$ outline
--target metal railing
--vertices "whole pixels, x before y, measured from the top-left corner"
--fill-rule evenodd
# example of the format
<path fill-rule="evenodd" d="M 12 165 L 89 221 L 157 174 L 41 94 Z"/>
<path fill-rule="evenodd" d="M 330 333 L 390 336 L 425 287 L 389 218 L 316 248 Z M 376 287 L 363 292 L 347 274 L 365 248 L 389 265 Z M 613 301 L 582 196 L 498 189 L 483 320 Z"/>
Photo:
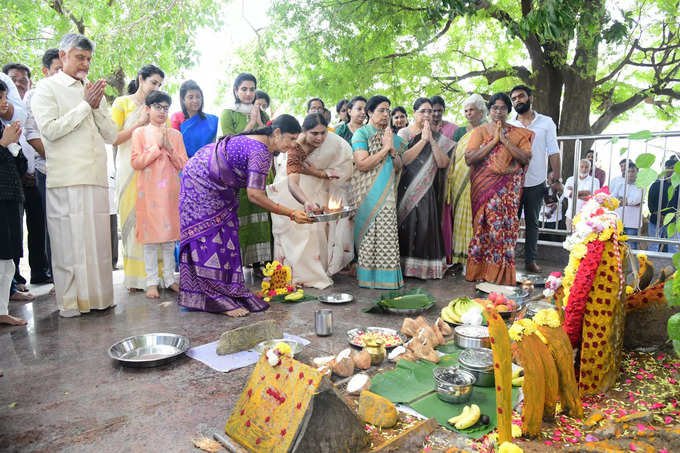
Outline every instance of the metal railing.
<path fill-rule="evenodd" d="M 570 232 L 569 225 L 565 217 L 573 218 L 576 214 L 579 189 L 579 165 L 585 154 L 584 149 L 593 151 L 593 158 L 589 176 L 590 188 L 581 187 L 592 194 L 596 189 L 596 170 L 598 162 L 605 160 L 607 168 L 604 185 L 610 186 L 614 179 L 613 174 L 620 171 L 619 161 L 626 159 L 624 173 L 619 177 L 623 180 L 615 182 L 623 184 L 623 196 L 617 191 L 619 200 L 628 199 L 628 191 L 638 190 L 633 183 L 627 183 L 628 162 L 635 162 L 636 157 L 643 153 L 651 153 L 657 156 L 653 167 L 663 171 L 665 162 L 672 156 L 680 157 L 680 131 L 654 132 L 645 140 L 631 139 L 629 134 L 572 135 L 557 137 L 561 156 L 564 156 L 565 146 L 573 147 L 573 183 L 572 200 L 569 204 L 570 212 L 563 213 L 562 201 L 567 196 L 566 179 L 563 174 L 563 194 L 558 199 L 555 228 L 546 228 L 546 207 L 544 202 L 539 215 L 539 244 L 549 246 L 561 246 L 564 239 Z M 629 235 L 629 242 L 645 243 L 651 246 L 645 253 L 651 256 L 669 257 L 672 253 L 656 251 L 665 244 L 671 251 L 680 249 L 680 236 L 677 231 L 671 238 L 664 237 L 666 230 L 663 226 L 664 216 L 662 202 L 665 194 L 669 201 L 673 198 L 664 193 L 667 189 L 662 177 L 657 179 L 659 189 L 657 206 L 648 206 L 649 187 L 642 190 L 641 202 L 638 206 L 621 204 L 619 209 L 621 217 L 630 222 L 630 216 L 626 217 L 626 210 L 636 210 L 638 235 Z M 648 219 L 644 215 L 645 207 L 655 216 L 656 224 L 654 235 L 641 235 L 640 229 Z M 540 237 L 546 234 L 560 236 L 560 240 L 545 240 Z M 680 212 L 680 196 L 676 208 Z M 633 252 L 642 252 L 642 250 L 633 250 Z M 675 194 L 679 191 L 676 187 Z"/>

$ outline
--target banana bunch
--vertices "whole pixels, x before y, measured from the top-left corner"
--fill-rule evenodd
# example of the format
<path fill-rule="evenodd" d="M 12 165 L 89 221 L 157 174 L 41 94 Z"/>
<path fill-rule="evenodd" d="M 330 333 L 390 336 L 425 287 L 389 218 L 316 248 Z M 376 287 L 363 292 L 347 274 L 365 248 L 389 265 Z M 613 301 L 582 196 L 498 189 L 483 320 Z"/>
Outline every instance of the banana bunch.
<path fill-rule="evenodd" d="M 474 404 L 470 406 L 465 406 L 462 412 L 457 416 L 450 418 L 448 421 L 449 424 L 454 425 L 457 430 L 460 430 L 468 428 L 474 425 L 480 419 L 481 413 L 480 407 Z"/>
<path fill-rule="evenodd" d="M 453 323 L 462 324 L 462 315 L 468 311 L 472 307 L 477 304 L 470 299 L 466 297 L 454 299 L 450 301 L 448 305 L 443 308 L 441 312 L 441 318 L 445 321 L 449 323 Z"/>
<path fill-rule="evenodd" d="M 518 368 L 513 370 L 512 377 L 512 386 L 518 387 L 523 385 L 524 379 L 524 372 L 523 368 Z"/>
<path fill-rule="evenodd" d="M 298 289 L 298 290 L 289 294 L 284 297 L 285 300 L 290 301 L 296 301 L 302 299 L 304 296 L 304 292 L 302 289 Z"/>

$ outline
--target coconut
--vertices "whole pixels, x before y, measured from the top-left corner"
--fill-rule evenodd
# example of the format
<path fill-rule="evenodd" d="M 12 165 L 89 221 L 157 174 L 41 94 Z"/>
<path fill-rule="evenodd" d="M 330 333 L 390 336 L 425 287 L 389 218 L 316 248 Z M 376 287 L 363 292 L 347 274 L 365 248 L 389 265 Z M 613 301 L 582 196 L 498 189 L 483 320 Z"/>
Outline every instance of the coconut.
<path fill-rule="evenodd" d="M 312 360 L 313 366 L 317 368 L 327 365 L 333 360 L 334 360 L 335 356 L 325 356 L 323 357 L 317 357 Z"/>
<path fill-rule="evenodd" d="M 410 337 L 414 337 L 416 334 L 418 330 L 418 325 L 414 319 L 410 318 L 406 317 L 408 318 L 405 318 L 402 325 L 401 332 L 402 333 Z"/>
<path fill-rule="evenodd" d="M 348 377 L 352 375 L 354 371 L 354 362 L 351 357 L 351 352 L 352 352 L 350 348 L 346 348 L 337 355 L 331 368 L 334 373 L 339 376 L 344 377 Z"/>
<path fill-rule="evenodd" d="M 353 361 L 356 367 L 363 370 L 370 368 L 371 364 L 371 356 L 367 351 L 363 350 L 353 356 Z"/>
<path fill-rule="evenodd" d="M 388 360 L 392 361 L 396 361 L 397 357 L 398 357 L 402 354 L 403 354 L 407 351 L 405 347 L 400 345 L 400 346 L 395 347 L 388 355 Z"/>
<path fill-rule="evenodd" d="M 358 395 L 365 390 L 369 390 L 370 386 L 370 378 L 367 374 L 360 373 L 353 376 L 350 379 L 347 385 L 347 392 L 351 395 Z"/>
<path fill-rule="evenodd" d="M 452 334 L 454 332 L 453 331 L 449 325 L 439 317 L 438 317 L 435 323 L 439 328 L 439 329 L 444 336 L 448 336 Z"/>

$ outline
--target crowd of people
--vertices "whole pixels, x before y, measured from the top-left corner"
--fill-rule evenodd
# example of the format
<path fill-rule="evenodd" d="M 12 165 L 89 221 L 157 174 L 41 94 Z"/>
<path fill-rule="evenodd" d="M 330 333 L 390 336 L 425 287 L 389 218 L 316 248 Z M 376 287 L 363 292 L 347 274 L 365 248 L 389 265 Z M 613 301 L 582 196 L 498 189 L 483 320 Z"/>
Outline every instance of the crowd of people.
<path fill-rule="evenodd" d="M 465 274 L 466 280 L 515 284 L 515 249 L 522 216 L 526 226 L 525 269 L 540 273 L 536 260 L 539 219 L 560 222 L 545 211 L 556 207 L 564 195 L 579 204 L 599 182 L 584 159 L 575 195 L 573 180 L 563 185 L 555 122 L 532 109 L 533 91 L 523 84 L 485 100 L 475 93 L 460 105 L 468 124 L 460 127 L 443 119 L 447 105 L 441 96 L 417 98 L 411 107 L 394 106 L 385 95 L 357 96 L 337 102 L 335 126 L 322 98 L 309 98 L 303 123 L 287 113 L 269 119 L 270 98 L 251 73 L 240 73 L 233 83 L 234 102 L 219 117 L 204 112 L 204 95 L 197 83 L 188 79 L 180 87 L 180 106 L 170 115 L 172 98 L 161 90 L 166 77 L 161 67 L 143 65 L 127 88 L 128 94 L 114 99 L 110 108 L 104 95 L 106 81 L 86 79 L 96 45 L 81 34 L 66 34 L 57 49 L 47 50 L 42 61 L 44 78 L 31 90 L 31 69 L 20 63 L 7 64 L 0 75 L 0 188 L 0 323 L 25 324 L 25 320 L 8 315 L 8 298 L 30 299 L 17 265 L 22 253 L 23 214 L 25 210 L 32 284 L 53 282 L 60 316 L 69 317 L 114 306 L 112 268 L 116 266 L 120 231 L 124 285 L 131 291 L 145 291 L 148 298 L 158 298 L 163 287 L 177 293 L 179 306 L 237 317 L 268 308 L 268 303 L 249 292 L 246 276 L 274 259 L 291 267 L 294 284 L 326 289 L 339 271 L 355 274 L 360 287 L 387 289 L 402 288 L 405 278 L 442 279 L 448 270 Z M 353 215 L 328 222 L 315 222 L 312 216 L 354 206 Z M 629 175 L 619 185 L 631 207 L 637 200 Z M 115 159 L 107 161 L 107 144 L 113 145 Z"/>

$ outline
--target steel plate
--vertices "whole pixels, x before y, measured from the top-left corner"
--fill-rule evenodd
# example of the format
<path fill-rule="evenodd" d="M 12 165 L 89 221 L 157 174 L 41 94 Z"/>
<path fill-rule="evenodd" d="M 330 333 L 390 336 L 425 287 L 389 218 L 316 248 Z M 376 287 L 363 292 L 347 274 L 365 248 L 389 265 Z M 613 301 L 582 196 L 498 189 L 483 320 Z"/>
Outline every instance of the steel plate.
<path fill-rule="evenodd" d="M 352 295 L 345 293 L 334 293 L 326 295 L 321 295 L 317 298 L 320 302 L 328 304 L 344 304 L 352 302 L 354 299 Z"/>
<path fill-rule="evenodd" d="M 405 337 L 395 330 L 395 329 L 379 327 L 360 327 L 347 331 L 346 335 L 350 344 L 356 347 L 362 348 L 364 345 L 357 341 L 357 336 L 363 333 L 368 333 L 373 332 L 378 333 L 389 334 L 398 337 L 399 342 L 395 344 L 391 344 L 390 346 L 384 346 L 388 349 L 401 345 L 406 341 Z"/>
<path fill-rule="evenodd" d="M 149 367 L 158 366 L 168 362 L 185 353 L 190 347 L 190 341 L 186 336 L 172 333 L 152 333 L 142 335 L 134 336 L 124 339 L 114 344 L 110 347 L 108 352 L 111 359 L 126 366 L 141 367 Z"/>

